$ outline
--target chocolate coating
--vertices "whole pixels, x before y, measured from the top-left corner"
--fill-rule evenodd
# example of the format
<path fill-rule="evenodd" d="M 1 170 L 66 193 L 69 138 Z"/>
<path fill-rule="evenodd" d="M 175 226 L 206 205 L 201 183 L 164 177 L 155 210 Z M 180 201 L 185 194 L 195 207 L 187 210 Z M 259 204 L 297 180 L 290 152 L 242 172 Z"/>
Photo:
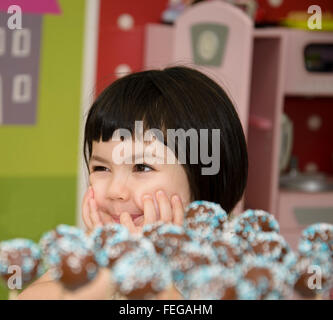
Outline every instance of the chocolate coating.
<path fill-rule="evenodd" d="M 274 262 L 284 264 L 286 267 L 291 268 L 296 264 L 297 260 L 296 254 L 293 252 L 288 244 L 282 236 L 276 233 L 272 232 L 262 232 L 257 234 L 256 238 L 251 242 L 252 249 L 254 254 L 258 256 L 263 256 L 268 260 Z"/>
<path fill-rule="evenodd" d="M 215 251 L 219 261 L 223 266 L 228 267 L 232 267 L 237 264 L 241 262 L 243 253 L 245 252 L 240 247 L 232 245 L 232 243 L 228 241 L 221 239 L 220 240 L 216 240 L 212 242 L 212 246 Z"/>
<path fill-rule="evenodd" d="M 15 239 L 11 240 L 0 242 L 0 274 L 6 283 L 13 274 L 14 273 L 9 272 L 9 266 L 16 266 L 20 267 L 22 276 L 22 285 L 24 286 L 28 284 L 43 273 L 43 270 L 41 260 L 41 250 L 39 246 L 31 240 L 23 239 Z"/>
<path fill-rule="evenodd" d="M 94 243 L 94 250 L 98 250 L 102 249 L 107 246 L 108 247 L 109 247 L 119 242 L 121 242 L 129 239 L 130 235 L 128 229 L 124 226 L 120 224 L 109 224 L 96 228 L 93 232 L 90 237 Z"/>
<path fill-rule="evenodd" d="M 96 261 L 98 261 L 99 266 L 104 267 L 111 268 L 117 260 L 121 258 L 124 255 L 137 249 L 140 245 L 138 241 L 131 239 L 116 243 L 113 245 L 108 246 L 104 246 L 104 248 L 96 252 L 95 253 Z"/>
<path fill-rule="evenodd" d="M 259 300 L 272 300 L 287 299 L 292 296 L 294 282 L 290 273 L 290 271 L 285 265 L 268 260 L 262 257 L 254 257 L 248 256 L 243 262 L 241 266 L 241 276 L 238 281 L 237 287 L 237 291 L 240 299 L 250 300 L 254 299 Z"/>
<path fill-rule="evenodd" d="M 192 239 L 187 235 L 182 227 L 176 225 L 170 224 L 157 223 L 153 225 L 145 226 L 143 230 L 143 235 L 150 240 L 153 244 L 157 253 L 167 257 L 171 255 L 180 248 L 183 243 Z"/>
<path fill-rule="evenodd" d="M 84 231 L 76 227 L 63 224 L 60 224 L 53 230 L 44 233 L 40 239 L 39 244 L 42 250 L 43 255 L 47 255 L 47 253 L 50 247 L 51 246 L 59 239 L 63 237 L 65 237 L 80 238 L 85 237 Z"/>
<path fill-rule="evenodd" d="M 160 293 L 172 286 L 171 272 L 169 268 L 162 259 L 162 258 L 152 251 L 148 251 L 138 247 L 136 250 L 124 255 L 117 260 L 112 269 L 112 277 L 117 285 L 120 294 L 130 299 L 153 299 Z"/>
<path fill-rule="evenodd" d="M 231 270 L 215 264 L 209 266 L 205 265 L 196 267 L 187 274 L 187 281 L 188 287 L 185 293 L 188 299 L 201 300 L 235 300 L 238 298 L 236 285 L 237 283 L 237 279 L 236 272 L 232 272 Z"/>
<path fill-rule="evenodd" d="M 194 242 L 187 242 L 182 245 L 180 249 L 172 254 L 169 258 L 169 265 L 172 271 L 172 275 L 175 286 L 182 295 L 186 297 L 186 293 L 188 285 L 186 279 L 188 271 L 189 272 L 193 269 L 199 266 L 215 264 L 217 263 L 217 257 L 214 251 L 210 246 L 206 244 L 202 244 Z"/>
<path fill-rule="evenodd" d="M 306 256 L 299 255 L 297 263 L 293 271 L 297 274 L 294 288 L 298 293 L 304 297 L 310 298 L 314 298 L 318 294 L 327 294 L 333 287 L 333 262 L 329 254 L 321 252 L 314 252 L 310 255 Z"/>
<path fill-rule="evenodd" d="M 75 290 L 85 285 L 89 282 L 94 279 L 98 271 L 98 265 L 95 258 L 91 243 L 86 238 L 86 242 L 84 239 L 67 237 L 62 237 L 57 240 L 55 244 L 50 247 L 48 251 L 48 260 L 53 269 L 52 270 L 52 274 L 55 280 L 61 282 L 64 287 L 69 290 Z"/>
<path fill-rule="evenodd" d="M 219 204 L 213 202 L 198 200 L 199 201 L 194 201 L 188 205 L 186 209 L 185 210 L 185 219 L 191 218 L 195 218 L 199 216 L 227 216 L 227 214 L 222 208 Z"/>
<path fill-rule="evenodd" d="M 258 233 L 265 232 L 272 232 L 279 233 L 279 225 L 274 216 L 262 210 L 247 210 L 239 216 L 234 219 L 231 223 L 231 228 L 234 230 L 235 234 L 250 242 L 255 238 Z"/>
<path fill-rule="evenodd" d="M 300 254 L 304 256 L 311 255 L 314 251 L 319 252 L 328 252 L 331 256 L 333 260 L 333 225 L 326 223 L 317 223 L 310 226 L 304 229 L 299 240 L 299 245 L 298 247 Z"/>
<path fill-rule="evenodd" d="M 201 242 L 209 242 L 216 238 L 221 236 L 225 225 L 228 219 L 227 213 L 217 204 L 211 202 L 205 201 L 195 201 L 188 205 L 185 213 L 184 228 L 191 238 L 193 240 Z"/>

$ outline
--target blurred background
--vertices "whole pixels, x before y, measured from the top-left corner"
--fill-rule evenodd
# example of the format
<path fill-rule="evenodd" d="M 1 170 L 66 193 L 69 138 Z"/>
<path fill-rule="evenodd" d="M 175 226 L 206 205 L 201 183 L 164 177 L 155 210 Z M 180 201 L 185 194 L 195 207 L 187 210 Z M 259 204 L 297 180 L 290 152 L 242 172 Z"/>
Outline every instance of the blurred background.
<path fill-rule="evenodd" d="M 85 115 L 96 95 L 114 80 L 132 72 L 181 64 L 197 68 L 212 77 L 222 85 L 235 103 L 247 138 L 250 162 L 248 186 L 244 198 L 235 210 L 235 215 L 246 208 L 267 210 L 277 217 L 283 234 L 292 246 L 296 245 L 300 232 L 306 225 L 317 222 L 333 222 L 333 2 L 329 0 L 312 1 L 302 0 L 139 0 L 0 0 L 0 240 L 22 237 L 38 241 L 41 235 L 61 223 L 82 225 L 80 217 L 82 197 L 87 187 L 87 173 L 83 164 L 82 133 Z M 22 29 L 11 27 L 19 24 L 18 9 L 9 10 L 12 5 L 18 5 L 22 14 Z M 7 298 L 7 290 L 0 283 L 0 298 Z"/>

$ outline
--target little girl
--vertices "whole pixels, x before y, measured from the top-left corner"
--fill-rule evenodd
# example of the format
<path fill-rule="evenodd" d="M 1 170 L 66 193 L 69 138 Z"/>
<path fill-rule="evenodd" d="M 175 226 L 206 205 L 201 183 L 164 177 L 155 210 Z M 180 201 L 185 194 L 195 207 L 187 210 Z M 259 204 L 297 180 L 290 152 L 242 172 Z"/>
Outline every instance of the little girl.
<path fill-rule="evenodd" d="M 162 71 L 154 70 L 131 74 L 116 81 L 103 91 L 90 109 L 85 127 L 84 148 L 84 155 L 89 173 L 90 187 L 83 200 L 83 219 L 89 231 L 98 225 L 110 222 L 124 223 L 132 232 L 137 232 L 144 224 L 155 222 L 158 218 L 164 221 L 182 224 L 183 207 L 193 200 L 205 200 L 219 203 L 229 214 L 240 199 L 245 188 L 247 177 L 247 157 L 246 144 L 241 124 L 232 103 L 224 91 L 212 80 L 198 71 L 182 67 L 172 67 Z M 185 142 L 180 150 L 173 148 L 175 159 L 181 151 L 186 163 L 167 164 L 165 156 L 162 162 L 151 165 L 146 161 L 145 145 L 136 136 L 141 133 L 135 131 L 135 123 L 140 119 L 143 123 L 143 132 L 153 128 L 162 130 L 163 137 L 157 141 L 161 154 L 165 155 L 170 148 L 167 129 L 181 129 L 185 131 L 200 132 L 200 129 L 208 129 L 208 151 L 212 153 L 213 145 L 211 130 L 219 129 L 219 149 L 218 158 L 221 169 L 214 175 L 202 175 L 203 162 L 198 159 L 193 164 L 192 155 L 203 149 L 201 136 L 194 147 L 190 140 L 182 137 Z M 140 154 L 130 163 L 114 164 L 114 151 L 119 144 L 127 141 L 114 141 L 113 136 L 118 128 L 126 129 L 131 133 L 127 140 L 129 150 L 143 149 L 144 157 Z"/>
<path fill-rule="evenodd" d="M 240 121 L 233 105 L 225 92 L 216 82 L 197 70 L 179 66 L 158 70 L 151 70 L 131 74 L 114 82 L 100 94 L 90 109 L 86 121 L 84 136 L 84 156 L 88 171 L 90 186 L 84 197 L 82 217 L 89 233 L 97 226 L 109 223 L 120 223 L 128 227 L 132 233 L 140 233 L 143 226 L 160 220 L 182 225 L 184 217 L 184 209 L 192 200 L 205 200 L 217 203 L 229 214 L 242 196 L 246 185 L 248 164 L 246 142 Z M 59 298 L 61 291 L 58 284 L 51 280 L 48 272 L 19 295 L 21 299 L 36 298 Z M 86 298 L 101 298 L 106 289 L 96 290 L 98 282 L 102 283 L 102 276 L 95 279 L 96 285 L 82 294 Z M 209 160 L 218 164 L 218 170 L 212 173 L 208 170 Z"/>

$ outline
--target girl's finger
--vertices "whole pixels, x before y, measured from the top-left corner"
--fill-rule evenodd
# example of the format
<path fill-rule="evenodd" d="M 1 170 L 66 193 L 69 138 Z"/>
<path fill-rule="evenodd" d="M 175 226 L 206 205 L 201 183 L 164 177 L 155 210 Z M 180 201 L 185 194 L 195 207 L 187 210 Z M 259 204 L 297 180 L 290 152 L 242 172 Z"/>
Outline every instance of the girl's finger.
<path fill-rule="evenodd" d="M 91 215 L 90 216 L 93 224 L 93 228 L 95 228 L 103 225 L 97 209 L 97 206 L 95 200 L 90 198 L 89 201 Z"/>
<path fill-rule="evenodd" d="M 157 199 L 159 207 L 161 219 L 164 222 L 168 223 L 172 221 L 172 208 L 169 200 L 165 193 L 161 190 L 157 192 Z"/>
<path fill-rule="evenodd" d="M 104 212 L 100 210 L 98 210 L 99 216 L 102 223 L 104 225 L 111 223 L 113 224 L 115 223 L 114 219 Z"/>
<path fill-rule="evenodd" d="M 90 195 L 89 193 L 90 191 L 89 188 L 84 196 L 82 206 L 82 217 L 84 222 L 86 226 L 89 230 L 93 228 L 93 226 L 92 222 L 90 218 L 90 212 L 89 203 Z"/>
<path fill-rule="evenodd" d="M 174 195 L 171 199 L 173 211 L 173 218 L 174 224 L 181 226 L 183 226 L 184 220 L 184 210 L 182 202 L 179 196 L 178 195 Z"/>
<path fill-rule="evenodd" d="M 152 224 L 156 222 L 156 215 L 155 208 L 152 196 L 150 195 L 145 195 L 143 198 L 144 219 L 144 225 L 148 224 Z"/>
<path fill-rule="evenodd" d="M 127 212 L 123 212 L 120 216 L 120 223 L 125 226 L 129 229 L 130 233 L 137 233 L 137 228 L 134 223 L 129 213 Z"/>

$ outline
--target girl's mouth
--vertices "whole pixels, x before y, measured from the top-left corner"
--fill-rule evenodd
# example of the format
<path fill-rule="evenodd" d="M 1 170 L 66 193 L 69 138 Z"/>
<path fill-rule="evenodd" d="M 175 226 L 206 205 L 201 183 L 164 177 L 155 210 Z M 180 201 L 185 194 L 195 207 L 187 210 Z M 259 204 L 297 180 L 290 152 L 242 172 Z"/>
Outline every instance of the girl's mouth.
<path fill-rule="evenodd" d="M 119 216 L 110 215 L 112 216 L 111 217 L 114 223 L 120 224 L 120 220 Z"/>
<path fill-rule="evenodd" d="M 130 214 L 131 217 L 133 222 L 136 226 L 138 226 L 142 224 L 144 220 L 144 215 L 140 213 L 141 214 Z M 120 224 L 120 215 L 112 215 L 111 213 L 111 217 L 114 223 Z"/>

